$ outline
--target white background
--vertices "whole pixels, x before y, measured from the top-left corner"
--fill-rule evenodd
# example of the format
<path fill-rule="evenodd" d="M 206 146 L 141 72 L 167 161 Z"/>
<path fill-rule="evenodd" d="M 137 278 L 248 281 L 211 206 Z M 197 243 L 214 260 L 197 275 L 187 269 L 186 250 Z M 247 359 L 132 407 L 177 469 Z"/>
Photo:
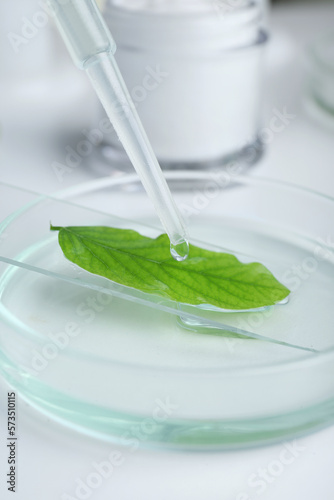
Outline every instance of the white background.
<path fill-rule="evenodd" d="M 262 468 L 272 470 L 273 463 L 279 459 L 285 444 L 259 449 L 226 453 L 183 453 L 148 451 L 124 452 L 125 461 L 89 498 L 100 500 L 179 500 L 183 499 L 202 500 L 297 500 L 334 500 L 333 458 L 334 426 L 310 436 L 299 439 L 296 455 L 290 464 L 286 464 L 276 478 L 271 475 L 262 493 L 248 483 L 250 476 Z M 334 26 L 334 4 L 318 2 L 313 6 L 305 4 L 276 8 L 272 16 L 272 40 L 269 48 L 266 121 L 268 125 L 274 108 L 281 110 L 285 107 L 296 116 L 281 134 L 276 134 L 260 164 L 254 170 L 254 174 L 288 180 L 334 196 L 334 128 L 326 127 L 309 118 L 302 106 L 303 56 L 306 44 L 316 36 Z M 8 388 L 3 380 L 0 384 L 0 498 L 15 498 L 22 500 L 60 500 L 65 492 L 74 496 L 77 477 L 84 480 L 94 471 L 92 463 L 106 460 L 110 452 L 118 448 L 71 432 L 37 412 L 21 399 L 18 403 L 18 492 L 14 495 L 6 491 L 5 474 L 7 470 L 5 440 L 5 408 Z M 79 167 L 59 183 L 50 165 L 55 158 L 61 158 L 59 143 L 53 144 L 43 132 L 19 130 L 17 126 L 19 111 L 17 103 L 10 102 L 12 86 L 9 80 L 5 82 L 5 97 L 0 108 L 4 125 L 0 156 L 0 180 L 9 183 L 43 192 L 51 192 L 93 178 L 96 174 L 87 168 Z M 75 70 L 65 65 L 57 82 L 46 79 L 38 94 L 46 98 L 43 116 L 55 114 L 57 108 L 66 105 L 68 115 L 81 113 L 80 120 L 88 125 L 91 112 L 91 91 Z M 35 89 L 32 83 L 29 88 L 19 90 L 24 103 L 24 91 L 31 92 L 33 102 Z M 56 88 L 63 100 L 58 102 L 59 97 L 50 98 L 49 91 Z M 88 106 L 81 110 L 84 95 Z M 69 132 L 75 127 L 75 123 L 69 125 Z"/>

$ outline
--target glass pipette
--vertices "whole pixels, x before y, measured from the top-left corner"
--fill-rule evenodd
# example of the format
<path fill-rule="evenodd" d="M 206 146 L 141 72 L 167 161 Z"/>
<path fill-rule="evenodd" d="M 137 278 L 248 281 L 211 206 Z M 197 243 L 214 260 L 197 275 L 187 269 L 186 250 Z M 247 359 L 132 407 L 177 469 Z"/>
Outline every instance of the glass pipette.
<path fill-rule="evenodd" d="M 145 189 L 153 204 L 163 226 L 170 239 L 172 256 L 177 260 L 184 260 L 188 255 L 189 248 L 186 231 L 179 212 L 136 110 L 114 57 L 116 50 L 116 44 L 94 0 L 48 0 L 59 30 L 75 64 L 86 71 L 95 90 L 115 130 L 140 178 Z"/>

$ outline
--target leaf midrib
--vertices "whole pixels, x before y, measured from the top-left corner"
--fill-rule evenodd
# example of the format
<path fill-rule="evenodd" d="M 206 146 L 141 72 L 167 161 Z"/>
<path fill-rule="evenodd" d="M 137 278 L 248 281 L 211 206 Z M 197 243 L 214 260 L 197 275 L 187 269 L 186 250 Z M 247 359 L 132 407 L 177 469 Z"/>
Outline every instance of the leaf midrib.
<path fill-rule="evenodd" d="M 170 267 L 173 269 L 177 268 L 173 261 L 171 264 L 168 260 L 161 261 L 157 261 L 140 255 L 134 255 L 134 254 L 121 249 L 110 246 L 105 245 L 98 241 L 97 241 L 90 237 L 79 234 L 66 228 L 61 229 L 65 231 L 76 237 L 81 240 L 87 240 L 105 249 L 114 251 L 121 254 L 126 255 L 132 259 L 140 259 L 146 262 L 150 262 L 156 264 L 165 266 Z M 190 268 L 187 268 L 186 272 L 189 273 L 203 276 L 211 282 L 210 278 L 212 275 L 206 273 L 206 272 L 194 270 Z M 279 287 L 275 287 L 267 285 L 259 285 L 252 283 L 247 282 L 247 286 L 254 287 L 257 291 L 260 287 L 260 289 L 275 289 L 279 290 Z M 232 278 L 220 277 L 221 280 L 225 282 L 232 282 L 238 284 L 245 285 L 245 281 L 237 280 Z M 103 261 L 99 258 L 95 256 L 91 249 L 83 242 L 82 242 L 87 249 L 91 252 L 93 256 L 97 258 L 107 269 L 111 270 L 111 268 Z M 179 266 L 179 271 L 184 272 L 186 271 Z M 128 270 L 131 274 L 137 278 L 129 268 Z M 233 296 L 238 297 L 229 291 L 226 292 L 229 293 Z M 155 247 L 156 249 L 163 248 L 163 246 Z M 123 263 L 119 263 L 124 267 L 126 267 Z M 190 288 L 189 285 L 185 285 Z M 192 288 L 193 290 L 197 291 L 197 290 Z M 145 269 L 146 273 L 148 271 Z"/>

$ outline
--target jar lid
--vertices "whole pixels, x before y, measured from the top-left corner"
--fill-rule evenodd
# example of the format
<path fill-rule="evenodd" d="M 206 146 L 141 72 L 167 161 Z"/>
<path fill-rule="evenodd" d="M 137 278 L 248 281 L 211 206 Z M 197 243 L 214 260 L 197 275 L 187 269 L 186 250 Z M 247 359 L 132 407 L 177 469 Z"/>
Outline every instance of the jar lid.
<path fill-rule="evenodd" d="M 227 4 L 231 7 L 226 8 L 227 3 L 220 0 L 205 1 L 201 0 L 186 0 L 182 2 L 169 0 L 168 9 L 165 1 L 151 3 L 146 0 L 136 0 L 136 7 L 133 0 L 115 0 L 107 2 L 105 10 L 105 16 L 108 24 L 119 47 L 125 46 L 134 50 L 146 50 L 179 54 L 207 54 L 208 50 L 217 51 L 250 46 L 258 43 L 263 13 L 263 9 L 259 2 L 244 0 L 235 0 Z"/>
<path fill-rule="evenodd" d="M 123 9 L 140 12 L 151 12 L 168 14 L 173 13 L 180 13 L 209 12 L 214 10 L 223 9 L 223 1 L 225 1 L 225 8 L 229 4 L 224 0 L 147 0 L 110 0 L 114 5 Z M 234 7 L 247 3 L 247 0 L 231 0 L 229 7 Z"/>

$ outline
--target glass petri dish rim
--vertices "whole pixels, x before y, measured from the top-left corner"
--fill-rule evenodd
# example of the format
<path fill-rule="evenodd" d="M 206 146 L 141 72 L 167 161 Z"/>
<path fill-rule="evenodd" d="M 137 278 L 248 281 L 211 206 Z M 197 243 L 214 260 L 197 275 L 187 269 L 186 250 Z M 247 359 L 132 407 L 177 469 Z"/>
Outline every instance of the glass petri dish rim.
<path fill-rule="evenodd" d="M 154 367 L 156 373 L 172 376 L 182 374 L 196 377 L 226 375 L 235 377 L 248 375 L 253 376 L 263 373 L 272 373 L 304 368 L 319 364 L 333 358 L 334 362 L 334 346 L 312 355 L 308 354 L 296 360 L 288 360 L 265 364 L 230 368 L 223 367 L 199 370 L 192 368 L 173 368 L 164 366 Z M 81 195 L 101 189 L 136 183 L 144 193 L 138 174 L 133 174 L 127 174 L 114 178 L 110 176 L 87 182 L 57 192 L 52 195 L 45 195 L 35 194 L 40 198 L 33 202 L 28 203 L 11 214 L 0 223 L 0 235 L 8 221 L 13 221 L 17 217 L 40 201 L 47 199 L 52 200 L 57 200 Z M 293 191 L 310 195 L 321 200 L 334 204 L 334 197 L 320 193 L 313 189 L 301 187 L 292 183 L 267 177 L 244 175 L 239 175 L 233 182 L 236 186 L 242 184 L 255 185 L 262 184 L 276 188 L 280 187 Z M 124 362 L 85 353 L 73 348 L 69 348 L 61 354 L 66 357 L 78 357 L 78 353 L 84 359 L 96 360 L 100 362 L 113 363 L 122 369 L 151 373 L 153 368 L 137 364 Z M 211 180 L 210 172 L 183 170 L 163 172 L 167 181 L 196 180 L 200 181 Z M 6 323 L 21 335 L 27 333 L 34 336 L 38 333 L 28 327 L 11 313 L 0 303 L 0 317 L 4 320 L 2 310 L 6 311 Z M 77 203 L 69 202 L 74 206 L 81 206 Z"/>

